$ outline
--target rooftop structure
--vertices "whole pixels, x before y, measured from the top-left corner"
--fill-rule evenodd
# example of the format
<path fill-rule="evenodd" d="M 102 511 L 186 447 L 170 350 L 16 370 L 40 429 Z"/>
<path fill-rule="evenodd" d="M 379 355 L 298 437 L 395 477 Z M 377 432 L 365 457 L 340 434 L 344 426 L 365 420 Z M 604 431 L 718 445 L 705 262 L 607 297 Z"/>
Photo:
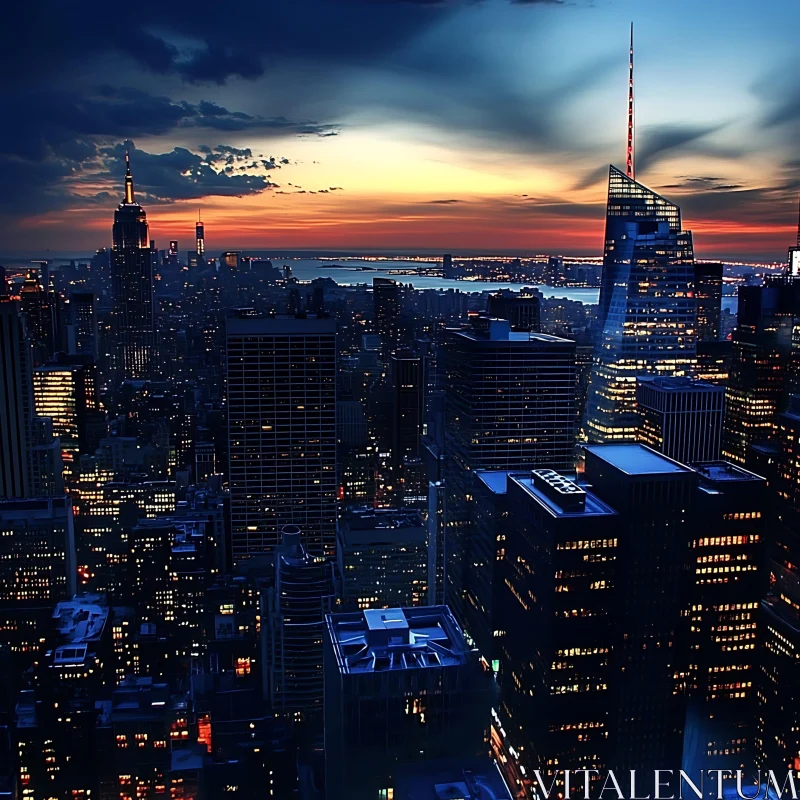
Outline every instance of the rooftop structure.
<path fill-rule="evenodd" d="M 444 606 L 417 608 L 374 609 L 356 613 L 328 615 L 327 624 L 340 672 L 346 674 L 417 669 L 465 664 L 469 650 L 464 640 L 462 632 L 448 608 Z"/>
<path fill-rule="evenodd" d="M 622 444 L 620 445 L 586 445 L 585 450 L 596 455 L 627 475 L 644 475 L 671 474 L 691 472 L 689 468 L 662 455 L 640 444 Z"/>

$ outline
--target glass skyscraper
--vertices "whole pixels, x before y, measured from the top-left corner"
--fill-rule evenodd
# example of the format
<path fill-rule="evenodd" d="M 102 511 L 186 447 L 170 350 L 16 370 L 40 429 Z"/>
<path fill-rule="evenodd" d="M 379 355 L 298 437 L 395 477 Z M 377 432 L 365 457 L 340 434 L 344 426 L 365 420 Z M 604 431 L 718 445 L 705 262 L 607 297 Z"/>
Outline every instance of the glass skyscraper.
<path fill-rule="evenodd" d="M 610 170 L 603 269 L 598 316 L 600 335 L 596 347 L 584 423 L 584 433 L 591 442 L 635 441 L 636 429 L 636 378 L 641 375 L 690 375 L 696 358 L 696 302 L 693 296 L 694 260 L 691 233 L 682 230 L 680 208 L 611 166 Z"/>

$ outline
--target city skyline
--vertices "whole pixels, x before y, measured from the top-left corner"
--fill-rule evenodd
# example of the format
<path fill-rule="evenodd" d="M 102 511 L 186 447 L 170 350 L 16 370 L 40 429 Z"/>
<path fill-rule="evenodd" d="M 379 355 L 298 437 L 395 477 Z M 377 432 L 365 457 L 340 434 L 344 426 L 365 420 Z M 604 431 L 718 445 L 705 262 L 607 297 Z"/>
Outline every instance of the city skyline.
<path fill-rule="evenodd" d="M 0 253 L 27 253 L 34 229 L 40 251 L 87 252 L 110 243 L 100 210 L 117 198 L 127 142 L 142 202 L 150 211 L 151 236 L 158 242 L 190 240 L 200 207 L 210 252 L 233 248 L 432 252 L 562 252 L 574 255 L 600 255 L 607 164 L 624 165 L 628 25 L 634 20 L 637 46 L 637 178 L 681 205 L 701 258 L 778 260 L 795 238 L 800 167 L 792 147 L 800 120 L 800 95 L 790 37 L 773 33 L 794 29 L 800 10 L 787 0 L 757 10 L 740 2 L 735 13 L 717 0 L 668 7 L 552 2 L 345 2 L 329 5 L 307 0 L 295 5 L 279 2 L 253 14 L 253 31 L 179 5 L 151 14 L 147 2 L 123 41 L 107 40 L 106 31 L 116 22 L 113 11 L 66 47 L 44 32 L 61 74 L 53 76 L 52 59 L 29 71 L 6 97 L 19 111 L 19 125 L 0 140 L 0 185 L 7 189 L 0 210 Z M 9 59 L 39 31 L 29 17 L 2 57 Z"/>

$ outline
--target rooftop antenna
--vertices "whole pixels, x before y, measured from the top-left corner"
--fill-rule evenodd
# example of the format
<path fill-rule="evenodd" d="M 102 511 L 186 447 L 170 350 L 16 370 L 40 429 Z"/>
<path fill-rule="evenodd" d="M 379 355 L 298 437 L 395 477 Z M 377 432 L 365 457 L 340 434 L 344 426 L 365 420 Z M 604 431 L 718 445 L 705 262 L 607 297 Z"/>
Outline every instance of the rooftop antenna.
<path fill-rule="evenodd" d="M 125 190 L 125 204 L 134 204 L 133 181 L 130 166 L 130 157 L 128 148 L 126 147 L 125 157 L 126 163 Z"/>
<path fill-rule="evenodd" d="M 628 112 L 627 135 L 626 170 L 628 177 L 635 181 L 634 152 L 634 57 L 633 34 L 633 23 L 631 23 L 630 32 L 629 71 Z"/>
<path fill-rule="evenodd" d="M 799 194 L 798 205 L 798 218 L 797 239 L 797 247 L 800 248 L 800 196 Z"/>

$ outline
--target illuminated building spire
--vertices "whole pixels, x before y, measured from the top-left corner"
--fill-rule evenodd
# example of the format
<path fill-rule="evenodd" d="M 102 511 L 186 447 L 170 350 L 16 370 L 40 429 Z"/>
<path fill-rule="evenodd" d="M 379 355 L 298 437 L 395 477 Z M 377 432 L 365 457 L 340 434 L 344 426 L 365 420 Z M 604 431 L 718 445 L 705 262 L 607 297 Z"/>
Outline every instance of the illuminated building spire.
<path fill-rule="evenodd" d="M 126 160 L 125 193 L 125 204 L 134 204 L 133 181 L 130 166 L 130 159 L 127 147 L 125 156 Z"/>
<path fill-rule="evenodd" d="M 798 218 L 797 239 L 797 247 L 800 248 L 800 196 L 799 194 L 798 201 Z"/>
<path fill-rule="evenodd" d="M 628 177 L 635 180 L 634 153 L 634 59 L 633 36 L 633 23 L 631 23 L 630 34 L 629 69 L 628 115 L 627 134 L 626 171 Z"/>

